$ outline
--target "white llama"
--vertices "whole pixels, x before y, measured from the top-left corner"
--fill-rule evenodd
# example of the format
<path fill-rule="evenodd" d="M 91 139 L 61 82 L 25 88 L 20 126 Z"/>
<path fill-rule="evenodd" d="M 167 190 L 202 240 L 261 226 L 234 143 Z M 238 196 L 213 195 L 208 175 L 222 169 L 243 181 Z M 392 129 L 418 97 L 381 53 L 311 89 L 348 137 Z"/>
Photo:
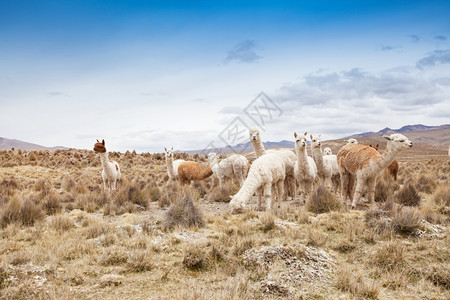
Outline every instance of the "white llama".
<path fill-rule="evenodd" d="M 351 138 L 347 140 L 345 140 L 346 144 L 358 144 L 358 142 L 355 138 Z"/>
<path fill-rule="evenodd" d="M 116 189 L 117 181 L 121 179 L 121 174 L 119 165 L 116 161 L 108 159 L 108 154 L 105 145 L 104 138 L 100 144 L 97 138 L 97 143 L 95 143 L 93 148 L 94 152 L 99 154 L 102 167 L 102 177 L 104 186 L 104 190 L 110 192 Z"/>
<path fill-rule="evenodd" d="M 340 177 L 339 168 L 336 155 L 323 155 L 321 147 L 322 146 L 321 139 L 321 135 L 314 137 L 311 133 L 311 145 L 310 143 L 312 155 L 317 167 L 318 175 L 322 182 L 329 188 L 333 188 L 336 193 L 338 189 L 340 184 Z"/>
<path fill-rule="evenodd" d="M 323 155 L 332 155 L 332 150 L 328 147 L 327 147 L 323 149 Z"/>
<path fill-rule="evenodd" d="M 369 203 L 373 203 L 374 200 L 376 181 L 378 177 L 394 160 L 397 155 L 402 151 L 413 146 L 413 143 L 404 135 L 396 133 L 396 134 L 382 136 L 388 140 L 385 153 L 381 154 L 372 147 L 358 144 L 347 144 L 340 149 L 337 156 L 341 175 L 341 187 L 343 200 L 346 201 L 348 194 L 352 202 L 352 208 L 355 208 L 362 194 L 365 187 L 367 187 Z M 355 187 L 356 180 L 356 189 Z"/>
<path fill-rule="evenodd" d="M 173 147 L 170 148 L 172 149 L 166 149 L 168 148 L 164 147 L 165 153 L 165 157 L 167 168 L 168 175 L 172 182 L 178 179 L 178 168 L 180 164 L 181 163 L 185 161 L 181 159 L 180 159 L 173 161 Z"/>
<path fill-rule="evenodd" d="M 272 203 L 274 198 L 278 199 L 278 204 L 280 204 L 280 200 L 283 195 L 285 172 L 285 168 L 283 160 L 278 156 L 274 154 L 265 154 L 256 159 L 251 166 L 248 175 L 238 193 L 231 197 L 230 206 L 234 210 L 238 210 L 245 207 L 255 192 L 258 194 L 258 209 L 261 209 L 262 194 L 264 191 L 264 196 L 266 204 L 266 210 L 272 209 Z M 272 190 L 277 191 L 273 194 L 277 194 L 272 196 Z"/>
<path fill-rule="evenodd" d="M 317 169 L 316 165 L 314 161 L 311 157 L 307 155 L 307 131 L 303 135 L 299 135 L 294 131 L 295 143 L 295 148 L 297 156 L 297 160 L 295 166 L 295 174 L 300 191 L 300 197 L 303 202 L 310 197 L 313 188 L 314 182 L 317 176 Z"/>
<path fill-rule="evenodd" d="M 296 160 L 296 156 L 294 152 L 290 150 L 270 150 L 266 151 L 261 139 L 259 129 L 254 128 L 249 130 L 249 138 L 255 152 L 257 158 L 267 153 L 274 154 L 282 158 L 285 165 L 285 173 L 284 194 L 284 198 L 287 199 L 289 194 L 294 200 L 296 191 L 296 183 L 294 169 Z"/>
<path fill-rule="evenodd" d="M 249 164 L 247 159 L 243 156 L 238 154 L 234 154 L 226 158 L 219 162 L 218 157 L 216 153 L 212 152 L 208 154 L 208 159 L 212 170 L 214 174 L 219 180 L 219 184 L 222 189 L 227 180 L 233 180 L 235 177 L 239 182 L 239 186 L 243 186 L 242 185 L 247 175 L 248 167 Z"/>

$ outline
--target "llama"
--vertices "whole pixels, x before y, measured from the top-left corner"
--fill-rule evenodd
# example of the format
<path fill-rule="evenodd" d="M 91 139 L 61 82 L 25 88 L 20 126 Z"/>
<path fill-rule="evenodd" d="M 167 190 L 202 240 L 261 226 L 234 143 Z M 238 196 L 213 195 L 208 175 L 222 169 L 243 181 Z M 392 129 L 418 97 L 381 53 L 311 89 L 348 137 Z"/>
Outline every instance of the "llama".
<path fill-rule="evenodd" d="M 224 188 L 223 187 L 227 180 L 235 178 L 239 181 L 241 187 L 247 175 L 248 169 L 248 159 L 241 155 L 234 154 L 226 158 L 219 162 L 217 154 L 212 152 L 208 154 L 208 159 L 210 163 L 211 168 L 213 172 L 218 178 L 220 187 Z"/>
<path fill-rule="evenodd" d="M 178 176 L 181 186 L 193 182 L 197 182 L 206 178 L 213 174 L 211 167 L 204 168 L 201 164 L 193 161 L 184 161 L 179 164 L 178 171 Z"/>
<path fill-rule="evenodd" d="M 115 161 L 108 159 L 108 154 L 105 145 L 104 138 L 100 144 L 97 138 L 97 143 L 95 143 L 93 148 L 94 152 L 99 154 L 102 167 L 102 177 L 104 188 L 104 190 L 109 192 L 109 194 L 112 190 L 116 190 L 117 182 L 121 178 L 121 174 L 119 164 Z"/>
<path fill-rule="evenodd" d="M 394 160 L 388 167 L 386 170 L 394 179 L 396 182 L 398 177 L 399 164 L 397 160 Z M 373 146 L 372 145 L 368 145 L 371 147 L 375 149 L 376 150 L 378 150 L 379 145 L 378 144 Z"/>
<path fill-rule="evenodd" d="M 321 146 L 322 146 L 321 139 L 321 135 L 314 137 L 311 133 L 311 145 L 310 143 L 312 156 L 315 162 L 317 167 L 318 175 L 322 182 L 329 188 L 333 187 L 334 191 L 337 192 L 340 184 L 340 179 L 339 168 L 336 155 L 322 155 L 322 151 Z"/>
<path fill-rule="evenodd" d="M 349 194 L 352 202 L 352 209 L 355 208 L 360 198 L 365 187 L 367 186 L 369 203 L 373 203 L 374 199 L 376 180 L 381 173 L 392 163 L 397 155 L 402 151 L 413 146 L 413 144 L 406 136 L 396 133 L 388 136 L 382 136 L 388 140 L 385 153 L 381 154 L 372 147 L 358 144 L 349 144 L 342 147 L 339 151 L 337 156 L 341 177 L 341 186 L 342 196 L 345 202 Z"/>
<path fill-rule="evenodd" d="M 289 194 L 294 200 L 296 191 L 296 186 L 294 168 L 295 166 L 296 156 L 293 151 L 287 150 L 268 150 L 267 153 L 278 155 L 280 157 L 281 157 L 285 165 L 285 180 L 284 197 L 286 200 Z M 258 128 L 254 128 L 249 130 L 249 138 L 255 152 L 257 158 L 265 154 L 266 154 L 266 151 L 260 137 L 260 132 Z"/>
<path fill-rule="evenodd" d="M 346 144 L 358 144 L 358 142 L 355 138 L 351 138 L 347 140 L 345 140 Z"/>
<path fill-rule="evenodd" d="M 245 207 L 255 192 L 258 194 L 258 209 L 261 209 L 262 192 L 264 192 L 264 196 L 267 210 L 272 210 L 272 202 L 273 198 L 278 199 L 278 205 L 280 204 L 280 200 L 283 194 L 285 175 L 285 166 L 282 158 L 280 156 L 270 153 L 261 156 L 254 161 L 251 166 L 248 175 L 238 193 L 231 197 L 230 205 L 235 211 Z M 276 191 L 274 197 L 272 197 L 272 189 Z"/>
<path fill-rule="evenodd" d="M 332 150 L 328 147 L 327 147 L 323 149 L 323 153 L 324 157 L 326 155 L 332 155 Z"/>
<path fill-rule="evenodd" d="M 169 150 L 165 147 L 164 146 L 165 153 L 165 157 L 167 168 L 168 175 L 170 180 L 174 181 L 179 178 L 178 177 L 178 168 L 180 164 L 181 163 L 185 161 L 182 159 L 180 159 L 173 161 L 173 147 Z"/>
<path fill-rule="evenodd" d="M 314 161 L 311 157 L 307 155 L 307 131 L 303 135 L 299 135 L 294 131 L 295 143 L 295 150 L 297 155 L 297 159 L 294 170 L 295 170 L 295 174 L 300 190 L 300 197 L 303 202 L 310 197 L 312 190 L 314 182 L 317 176 L 317 169 L 316 165 Z"/>

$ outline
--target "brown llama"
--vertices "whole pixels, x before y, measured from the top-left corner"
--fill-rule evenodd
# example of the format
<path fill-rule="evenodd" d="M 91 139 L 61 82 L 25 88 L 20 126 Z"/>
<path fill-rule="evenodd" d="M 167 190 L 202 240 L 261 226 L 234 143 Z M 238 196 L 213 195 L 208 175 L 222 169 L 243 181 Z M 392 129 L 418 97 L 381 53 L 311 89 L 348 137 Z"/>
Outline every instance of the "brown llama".
<path fill-rule="evenodd" d="M 207 178 L 213 174 L 211 167 L 204 168 L 201 164 L 193 161 L 185 161 L 179 164 L 178 171 L 178 175 L 180 183 L 182 186 L 189 183 L 198 181 Z"/>
<path fill-rule="evenodd" d="M 396 181 L 397 181 L 399 168 L 399 164 L 397 160 L 394 160 L 388 167 L 386 170 L 394 179 Z M 373 148 L 379 151 L 379 144 L 375 145 L 368 145 Z"/>

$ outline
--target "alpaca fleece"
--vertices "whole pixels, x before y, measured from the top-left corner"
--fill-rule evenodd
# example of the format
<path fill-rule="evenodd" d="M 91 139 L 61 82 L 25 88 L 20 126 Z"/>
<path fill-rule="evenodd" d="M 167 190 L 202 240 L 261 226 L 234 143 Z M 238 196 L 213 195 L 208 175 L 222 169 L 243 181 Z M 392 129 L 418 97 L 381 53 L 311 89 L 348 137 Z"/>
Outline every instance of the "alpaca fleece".
<path fill-rule="evenodd" d="M 100 157 L 102 168 L 102 178 L 104 186 L 104 190 L 110 192 L 116 189 L 117 181 L 120 180 L 121 174 L 119 164 L 113 160 L 109 160 L 107 151 L 105 146 L 105 142 L 103 139 L 101 143 L 97 140 L 97 143 L 95 143 L 93 148 L 94 152 L 98 153 Z"/>
<path fill-rule="evenodd" d="M 211 167 L 204 168 L 206 167 L 204 167 L 200 164 L 196 162 L 190 161 L 183 161 L 185 162 L 181 162 L 178 168 L 178 174 L 181 185 L 190 183 L 191 181 L 195 181 L 202 180 L 212 175 L 213 173 Z"/>
<path fill-rule="evenodd" d="M 227 180 L 237 179 L 241 187 L 247 175 L 249 169 L 247 157 L 246 159 L 243 155 L 234 154 L 226 158 L 219 162 L 216 153 L 209 153 L 208 158 L 212 171 L 219 180 L 219 183 L 222 188 Z"/>
<path fill-rule="evenodd" d="M 297 133 L 294 133 L 295 141 L 295 150 L 297 155 L 297 159 L 294 170 L 297 181 L 298 186 L 300 190 L 300 197 L 304 202 L 310 196 L 313 188 L 314 182 L 317 176 L 317 168 L 315 163 L 313 159 L 307 155 L 307 132 L 305 132 L 304 135 L 297 135 Z"/>

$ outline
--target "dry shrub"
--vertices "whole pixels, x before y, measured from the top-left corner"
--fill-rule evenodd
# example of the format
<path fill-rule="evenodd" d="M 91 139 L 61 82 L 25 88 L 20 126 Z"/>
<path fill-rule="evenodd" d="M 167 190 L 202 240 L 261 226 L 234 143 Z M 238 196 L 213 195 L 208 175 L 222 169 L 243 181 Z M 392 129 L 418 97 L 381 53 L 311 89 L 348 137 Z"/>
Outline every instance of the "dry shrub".
<path fill-rule="evenodd" d="M 377 180 L 377 182 L 375 190 L 375 196 L 374 198 L 375 202 L 385 202 L 394 193 L 398 186 L 392 177 L 393 176 L 390 176 L 388 172 L 384 172 L 382 176 Z"/>
<path fill-rule="evenodd" d="M 331 211 L 336 211 L 341 210 L 343 206 L 341 201 L 337 198 L 335 194 L 330 191 L 329 189 L 324 187 L 325 186 L 320 185 L 314 192 L 311 197 L 307 202 L 306 205 L 307 210 L 314 213 L 323 213 Z"/>
<path fill-rule="evenodd" d="M 437 184 L 437 180 L 436 180 L 430 176 L 425 175 L 421 175 L 417 181 L 416 186 L 419 191 L 422 192 L 430 194 L 436 189 Z"/>
<path fill-rule="evenodd" d="M 440 286 L 446 289 L 446 290 L 450 290 L 450 269 L 446 266 L 441 266 L 439 267 L 435 266 L 431 266 L 424 270 L 422 270 L 422 274 L 436 286 Z"/>
<path fill-rule="evenodd" d="M 204 227 L 204 222 L 202 214 L 194 204 L 193 197 L 191 193 L 187 193 L 183 195 L 179 194 L 176 200 L 169 208 L 166 214 L 164 219 L 163 226 L 164 230 L 170 230 L 177 226 L 190 227 Z"/>
<path fill-rule="evenodd" d="M 394 229 L 398 232 L 404 234 L 411 234 L 415 232 L 419 228 L 420 222 L 420 213 L 417 208 L 413 207 L 402 207 L 395 211 L 392 218 L 392 224 Z"/>
<path fill-rule="evenodd" d="M 114 245 L 114 246 L 104 249 L 102 255 L 98 258 L 98 263 L 103 266 L 110 266 L 119 265 L 127 262 L 128 261 L 128 257 L 127 252 L 123 249 L 119 247 Z"/>
<path fill-rule="evenodd" d="M 41 207 L 34 202 L 28 199 L 20 199 L 14 195 L 2 208 L 1 213 L 1 217 L 0 221 L 2 227 L 15 222 L 28 226 L 31 226 L 35 224 L 35 222 L 43 218 L 44 214 Z"/>
<path fill-rule="evenodd" d="M 113 195 L 113 201 L 119 207 L 123 206 L 127 203 L 132 203 L 140 206 L 144 208 L 147 208 L 149 204 L 147 196 L 145 192 L 140 184 L 136 182 L 132 182 L 124 185 L 117 191 Z"/>
<path fill-rule="evenodd" d="M 3 179 L 0 183 L 0 196 L 4 196 L 7 198 L 11 197 L 16 191 L 16 190 L 20 189 L 20 186 L 16 179 L 12 179 L 6 180 L 8 179 Z"/>
<path fill-rule="evenodd" d="M 418 206 L 420 203 L 421 198 L 416 189 L 411 183 L 408 183 L 408 184 L 402 187 L 398 192 L 395 198 L 397 203 L 408 206 Z"/>
<path fill-rule="evenodd" d="M 399 241 L 390 241 L 379 246 L 373 254 L 372 256 L 371 263 L 375 266 L 380 267 L 386 270 L 392 271 L 393 270 L 402 269 L 405 264 L 405 248 L 403 244 Z"/>
<path fill-rule="evenodd" d="M 348 267 L 343 267 L 338 274 L 337 280 L 336 287 L 345 292 L 348 292 L 355 296 L 359 296 L 365 299 L 377 299 L 379 294 L 379 285 L 373 281 L 367 285 L 367 281 L 364 278 L 361 272 L 356 270 L 352 270 Z"/>
<path fill-rule="evenodd" d="M 267 232 L 272 230 L 276 228 L 275 219 L 274 215 L 270 212 L 266 212 L 268 213 L 263 214 L 261 218 L 260 219 L 261 223 L 260 228 L 263 232 Z"/>
<path fill-rule="evenodd" d="M 440 213 L 445 215 L 450 216 L 450 188 L 447 184 L 443 184 L 438 187 L 438 188 L 433 194 L 431 198 L 435 207 L 435 210 Z"/>
<path fill-rule="evenodd" d="M 211 202 L 222 202 L 227 203 L 231 201 L 230 195 L 226 190 L 218 186 L 215 186 L 208 192 L 207 196 L 207 200 Z"/>
<path fill-rule="evenodd" d="M 317 247 L 321 247 L 325 245 L 327 243 L 328 239 L 328 235 L 319 230 L 315 229 L 311 229 L 313 230 L 309 230 L 307 234 L 307 245 Z"/>
<path fill-rule="evenodd" d="M 154 266 L 153 262 L 152 264 L 153 258 L 152 254 L 149 250 L 141 249 L 131 251 L 128 255 L 127 262 L 127 266 L 130 271 L 135 272 L 141 272 L 150 271 Z"/>
<path fill-rule="evenodd" d="M 75 226 L 74 221 L 69 217 L 65 215 L 57 215 L 52 218 L 51 221 L 50 225 L 54 230 L 62 232 L 67 231 L 71 229 Z"/>
<path fill-rule="evenodd" d="M 46 212 L 48 215 L 52 215 L 61 211 L 62 209 L 62 207 L 59 195 L 53 192 L 51 193 L 49 193 L 44 199 L 43 204 L 43 208 Z"/>
<path fill-rule="evenodd" d="M 389 213 L 383 210 L 375 209 L 371 209 L 365 212 L 365 221 L 368 227 L 374 231 L 376 233 L 380 235 L 387 236 L 391 235 L 393 231 L 392 220 L 389 216 Z"/>
<path fill-rule="evenodd" d="M 190 245 L 186 250 L 184 254 L 183 262 L 183 266 L 188 269 L 192 271 L 198 271 L 204 269 L 208 266 L 209 260 L 207 255 L 203 248 L 197 245 Z"/>
<path fill-rule="evenodd" d="M 169 181 L 168 183 L 163 190 L 162 189 L 161 195 L 158 200 L 158 206 L 161 208 L 170 206 L 175 200 L 178 196 L 178 189 L 177 182 L 173 182 Z"/>

